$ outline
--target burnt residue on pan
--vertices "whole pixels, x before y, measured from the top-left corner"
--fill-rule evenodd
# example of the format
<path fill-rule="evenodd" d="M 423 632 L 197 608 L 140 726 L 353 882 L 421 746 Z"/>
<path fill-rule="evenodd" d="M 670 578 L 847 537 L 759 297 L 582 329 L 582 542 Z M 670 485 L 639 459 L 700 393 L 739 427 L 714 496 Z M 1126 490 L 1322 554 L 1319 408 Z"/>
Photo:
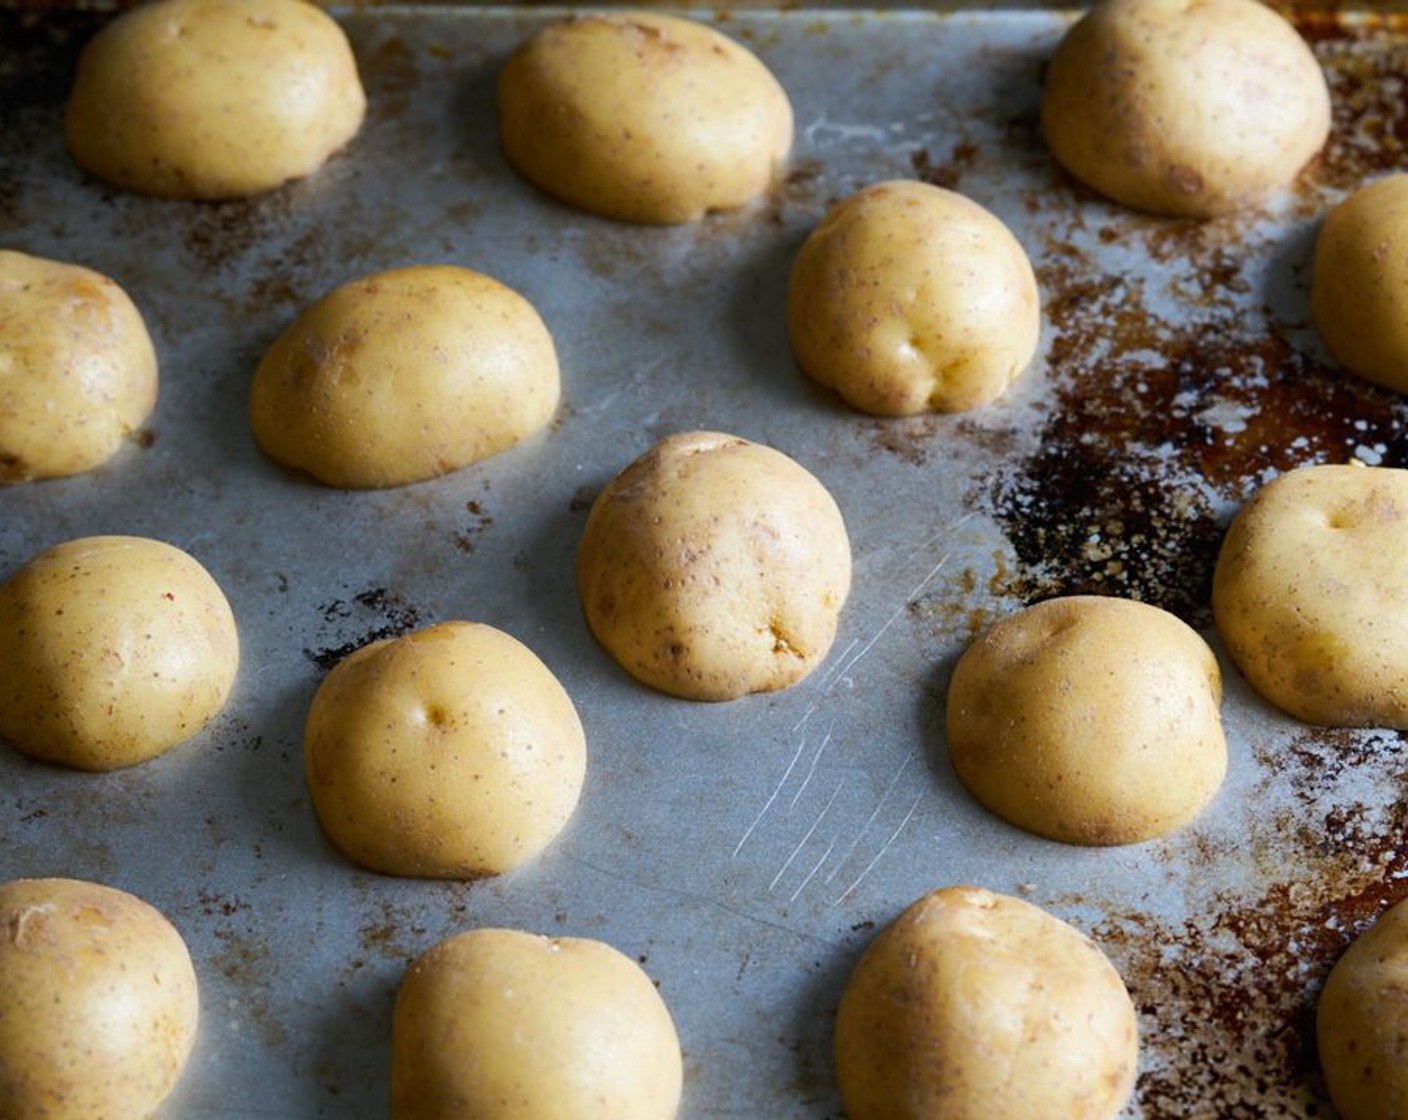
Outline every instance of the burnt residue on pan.
<path fill-rule="evenodd" d="M 1130 214 L 1092 199 L 1079 218 L 1055 222 L 1034 256 L 1044 297 L 1048 331 L 1037 438 L 999 464 L 969 502 L 1001 524 L 1009 551 L 987 587 L 994 601 L 1022 603 L 1071 592 L 1109 594 L 1147 600 L 1209 631 L 1211 574 L 1228 518 L 1250 493 L 1274 475 L 1301 465 L 1357 459 L 1377 466 L 1408 467 L 1408 402 L 1340 370 L 1315 337 L 1306 306 L 1314 235 L 1321 213 L 1363 182 L 1402 169 L 1408 134 L 1402 17 L 1314 19 L 1304 25 L 1326 69 L 1335 109 L 1332 139 L 1279 213 L 1196 223 Z M 1090 897 L 1052 898 L 1052 908 L 1098 911 L 1091 933 L 1116 961 L 1141 1013 L 1144 1055 L 1135 1099 L 1145 1117 L 1332 1117 L 1316 1058 L 1314 1012 L 1322 981 L 1350 941 L 1389 906 L 1408 895 L 1408 787 L 1399 732 L 1303 728 L 1288 742 L 1248 743 L 1258 776 L 1250 797 L 1276 809 L 1247 815 L 1255 878 L 1235 891 L 1193 892 L 1187 915 L 1157 914 Z M 1195 832 L 1168 875 L 1193 878 L 1242 861 Z"/>
<path fill-rule="evenodd" d="M 1325 66 L 1336 110 L 1332 138 L 1321 158 L 1302 177 L 1284 223 L 1232 218 L 1208 222 L 1171 220 L 1091 207 L 1095 218 L 1055 225 L 1034 258 L 1043 293 L 1050 345 L 1043 368 L 1052 396 L 1033 451 L 1005 461 L 975 502 L 1001 523 L 1015 559 L 1005 595 L 1023 603 L 1071 592 L 1121 595 L 1162 606 L 1200 627 L 1209 624 L 1209 579 L 1227 517 L 1252 490 L 1275 474 L 1300 465 L 1362 458 L 1373 465 L 1408 466 L 1408 408 L 1400 397 L 1347 375 L 1317 345 L 1305 309 L 1314 223 L 1321 211 L 1362 181 L 1398 167 L 1408 135 L 1408 101 L 1402 91 L 1403 42 L 1384 33 L 1385 16 L 1368 25 L 1324 17 L 1306 24 Z M 1124 269 L 1119 262 L 1138 258 L 1139 269 Z"/>
<path fill-rule="evenodd" d="M 1255 823 L 1245 845 L 1264 872 L 1257 890 L 1218 892 L 1179 922 L 1131 911 L 1107 911 L 1091 933 L 1115 959 L 1139 1009 L 1144 1029 L 1145 1060 L 1136 1095 L 1149 1118 L 1207 1115 L 1256 1118 L 1330 1116 L 1315 1052 L 1315 1002 L 1326 975 L 1348 944 L 1384 910 L 1408 894 L 1408 850 L 1402 843 L 1408 824 L 1401 767 L 1402 737 L 1398 732 L 1307 729 L 1285 746 L 1257 750 L 1264 775 L 1256 795 L 1280 807 Z M 1365 783 L 1399 792 L 1387 808 L 1362 804 L 1348 787 Z M 1180 870 L 1192 876 L 1215 868 L 1226 853 L 1196 845 L 1200 862 Z"/>
<path fill-rule="evenodd" d="M 0 56 L 0 233 L 19 224 L 18 206 L 36 151 L 53 145 L 56 134 L 56 118 L 67 98 L 70 82 L 81 48 L 104 19 L 93 12 L 58 13 L 38 11 L 8 10 L 0 5 L 0 41 L 6 49 Z"/>
<path fill-rule="evenodd" d="M 330 670 L 351 653 L 369 643 L 401 636 L 419 628 L 425 620 L 421 609 L 396 593 L 380 587 L 373 587 L 351 595 L 349 599 L 335 598 L 318 605 L 325 626 L 336 631 L 340 639 L 327 646 L 304 647 L 304 656 L 325 671 Z M 348 631 L 354 632 L 351 638 L 341 637 Z"/>

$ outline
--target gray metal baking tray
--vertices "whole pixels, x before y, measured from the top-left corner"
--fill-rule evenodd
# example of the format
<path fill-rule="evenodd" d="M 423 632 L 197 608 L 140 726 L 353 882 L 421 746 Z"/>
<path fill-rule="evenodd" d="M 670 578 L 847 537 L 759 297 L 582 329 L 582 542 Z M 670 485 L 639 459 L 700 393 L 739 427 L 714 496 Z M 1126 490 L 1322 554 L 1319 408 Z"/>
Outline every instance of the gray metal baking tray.
<path fill-rule="evenodd" d="M 1408 456 L 1403 400 L 1337 372 L 1307 324 L 1306 271 L 1318 215 L 1363 179 L 1403 165 L 1408 120 L 1400 75 L 1408 41 L 1398 17 L 1302 16 L 1336 97 L 1334 138 L 1293 190 L 1256 213 L 1203 224 L 1133 215 L 1092 196 L 1053 165 L 1035 127 L 1042 66 L 1071 16 L 1054 10 L 697 12 L 756 49 L 789 89 L 799 124 L 792 173 L 759 207 L 679 229 L 620 226 L 562 208 L 515 178 L 498 151 L 491 84 L 508 50 L 557 12 L 545 9 L 383 7 L 340 10 L 370 90 L 370 118 L 356 142 L 313 178 L 251 201 L 196 205 L 126 196 L 82 176 L 62 148 L 62 107 L 76 51 L 100 15 L 0 11 L 0 244 L 93 266 L 122 282 L 143 311 L 159 348 L 164 388 L 144 437 L 90 476 L 0 489 L 0 573 L 60 539 L 106 531 L 158 536 L 196 554 L 227 591 L 241 626 L 244 660 L 231 704 L 197 739 L 157 761 L 113 775 L 72 774 L 0 749 L 0 874 L 93 877 L 161 905 L 191 944 L 204 993 L 199 1048 L 164 1116 L 200 1120 L 368 1118 L 385 1114 L 391 998 L 407 960 L 450 932 L 486 924 L 602 938 L 643 963 L 677 1018 L 687 1065 L 684 1117 L 839 1117 L 829 1051 L 832 1012 L 849 969 L 875 930 L 932 887 L 965 882 L 1022 895 L 1097 937 L 1125 977 L 1141 1013 L 1143 1064 L 1127 1117 L 1327 1117 L 1310 1028 L 1316 987 L 1351 935 L 1408 888 L 1401 735 L 1304 728 L 1259 702 L 1223 657 L 1232 769 L 1215 804 L 1176 836 L 1132 847 L 1090 851 L 1035 839 L 1002 824 L 966 798 L 946 763 L 941 720 L 948 667 L 978 629 L 1029 600 L 1072 590 L 1132 596 L 1171 608 L 1211 638 L 1207 582 L 1225 520 L 1254 486 L 1294 464 L 1353 459 L 1401 467 Z M 340 655 L 369 639 L 452 617 L 491 622 L 534 647 L 575 697 L 588 732 L 591 762 L 581 806 L 566 832 L 538 862 L 498 879 L 464 884 L 400 881 L 353 869 L 324 840 L 311 814 L 300 765 L 301 720 L 320 677 Z M 604 482 L 656 438 L 686 428 L 717 428 L 776 446 L 812 470 L 836 496 L 852 533 L 856 577 L 834 651 L 812 680 L 783 693 L 706 706 L 658 696 L 628 679 L 593 642 L 579 615 L 570 571 L 587 504 Z M 347 278 L 432 260 L 459 263 L 497 277 L 533 300 L 556 337 L 565 398 L 552 430 L 487 462 L 433 482 L 379 492 L 334 492 L 278 469 L 256 451 L 243 417 L 248 382 L 261 352 L 299 307 Z M 789 356 L 780 308 L 791 256 L 828 204 L 870 181 L 908 175 L 959 189 L 1000 214 L 1029 249 L 1042 285 L 1046 319 L 1040 358 L 1003 401 L 969 415 L 882 421 L 855 414 L 801 377 Z"/>

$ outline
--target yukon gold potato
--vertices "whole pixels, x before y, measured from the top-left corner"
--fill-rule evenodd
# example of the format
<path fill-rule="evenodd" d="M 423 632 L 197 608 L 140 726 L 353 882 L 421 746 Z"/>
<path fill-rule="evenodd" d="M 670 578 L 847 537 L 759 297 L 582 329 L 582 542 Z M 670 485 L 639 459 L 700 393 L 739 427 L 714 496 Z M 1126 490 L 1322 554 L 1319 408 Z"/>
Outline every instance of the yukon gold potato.
<path fill-rule="evenodd" d="M 1377 726 L 1408 729 L 1408 554 L 1408 473 L 1397 469 L 1324 464 L 1290 471 L 1258 490 L 1236 515 L 1223 541 L 1214 574 L 1212 601 L 1214 616 L 1227 652 L 1255 690 L 1270 702 L 1301 721 L 1328 726 Z"/>
<path fill-rule="evenodd" d="M 578 15 L 548 25 L 522 45 L 507 61 L 498 80 L 499 123 L 504 151 L 514 169 L 537 188 L 581 210 L 623 221 L 668 224 L 698 221 L 710 212 L 737 209 L 763 193 L 775 179 L 793 144 L 793 116 L 788 96 L 762 61 L 735 41 L 698 22 L 648 11 Z"/>
<path fill-rule="evenodd" d="M 1099 0 L 1065 35 L 1047 69 L 1041 109 L 1041 125 L 1053 155 L 1071 174 L 1123 206 L 1164 215 L 1209 218 L 1258 205 L 1289 185 L 1324 145 L 1330 128 L 1330 100 L 1326 80 L 1313 53 L 1292 25 L 1273 8 L 1253 0 Z"/>
<path fill-rule="evenodd" d="M 84 770 L 105 771 L 130 766 L 162 754 L 196 734 L 221 710 L 233 685 L 239 664 L 239 642 L 234 618 L 224 594 L 206 570 L 188 554 L 164 542 L 139 537 L 97 536 L 63 542 L 35 556 L 0 586 L 0 739 L 36 758 Z"/>
<path fill-rule="evenodd" d="M 1121 978 L 1098 947 L 1071 926 L 1029 903 L 969 886 L 934 891 L 911 905 L 870 944 L 850 976 L 837 1013 L 835 1039 L 836 1072 L 848 1120 L 1110 1120 L 1120 1112 L 1133 1087 L 1138 1055 L 1136 1013 Z"/>
<path fill-rule="evenodd" d="M 1334 356 L 1356 375 L 1401 393 L 1408 393 L 1408 174 L 1395 174 L 1360 188 L 1329 211 L 1316 239 L 1310 294 L 1311 315 L 1319 334 Z"/>
<path fill-rule="evenodd" d="M 81 54 L 64 123 L 69 150 L 78 166 L 117 187 L 140 193 L 174 198 L 221 199 L 254 195 L 312 173 L 354 137 L 363 121 L 366 102 L 351 48 L 341 28 L 316 5 L 299 0 L 156 0 L 124 12 L 98 32 Z"/>
<path fill-rule="evenodd" d="M 1399 1120 L 1408 1114 L 1408 1067 L 1403 1060 L 1408 1047 L 1408 903 L 1398 902 L 1353 942 L 1330 972 L 1317 1004 L 1317 1040 L 1320 1063 L 1339 1120 Z"/>
<path fill-rule="evenodd" d="M 86 268 L 0 249 L 0 483 L 75 475 L 108 461 L 150 414 L 157 398 L 158 376 L 156 355 L 142 317 L 126 293 L 112 280 Z"/>
<path fill-rule="evenodd" d="M 453 266 L 413 266 L 362 278 L 342 285 L 306 309 L 273 343 L 254 374 L 249 413 L 256 441 L 270 457 L 332 486 L 348 488 L 392 487 L 435 477 L 464 467 L 514 445 L 548 424 L 560 398 L 559 368 L 552 338 L 533 306 L 507 286 L 477 272 Z"/>
<path fill-rule="evenodd" d="M 1170 613 L 1140 602 L 1095 596 L 1073 596 L 1045 601 L 1001 620 L 966 649 L 953 671 L 948 692 L 947 731 L 949 755 L 959 779 L 981 804 L 1017 827 L 1062 842 L 1091 845 L 1130 844 L 1166 834 L 1191 819 L 1214 797 L 1226 772 L 1227 750 L 1220 717 L 1221 677 L 1213 652 L 1197 633 Z"/>
<path fill-rule="evenodd" d="M 598 496 L 588 516 L 577 556 L 577 581 L 585 617 L 595 637 L 626 671 L 650 687 L 685 699 L 725 701 L 750 693 L 783 689 L 804 678 L 822 662 L 834 639 L 838 616 L 850 588 L 850 545 L 840 511 L 822 484 L 796 462 L 771 448 L 717 432 L 688 432 L 662 440 L 622 471 Z"/>
<path fill-rule="evenodd" d="M 803 371 L 861 411 L 880 416 L 905 416 L 925 411 L 960 412 L 991 402 L 1030 364 L 1038 343 L 1041 323 L 1039 293 L 1032 267 L 1022 246 L 996 216 L 960 194 L 916 181 L 889 181 L 867 187 L 832 208 L 802 246 L 794 262 L 787 291 L 786 314 L 792 348 Z"/>
<path fill-rule="evenodd" d="M 603 942 L 577 938 L 551 938 L 509 929 L 478 929 L 441 941 L 411 964 L 396 996 L 392 1029 L 390 1120 L 673 1120 L 682 1090 L 682 1055 L 671 1015 L 650 979 L 636 963 Z"/>
<path fill-rule="evenodd" d="M 0 884 L 0 1115 L 7 1120 L 146 1120 L 169 1095 L 185 1066 L 197 1034 L 198 1002 L 197 979 L 183 938 L 160 912 L 141 899 L 111 887 L 70 879 L 23 879 Z"/>
<path fill-rule="evenodd" d="M 469 879 L 502 873 L 538 854 L 563 828 L 577 804 L 585 774 L 585 737 L 574 706 L 555 676 L 525 645 L 493 627 L 455 620 L 364 646 L 336 665 L 318 688 L 306 720 L 304 739 L 305 770 L 313 806 L 328 836 L 353 862 L 387 874 L 411 877 Z"/>

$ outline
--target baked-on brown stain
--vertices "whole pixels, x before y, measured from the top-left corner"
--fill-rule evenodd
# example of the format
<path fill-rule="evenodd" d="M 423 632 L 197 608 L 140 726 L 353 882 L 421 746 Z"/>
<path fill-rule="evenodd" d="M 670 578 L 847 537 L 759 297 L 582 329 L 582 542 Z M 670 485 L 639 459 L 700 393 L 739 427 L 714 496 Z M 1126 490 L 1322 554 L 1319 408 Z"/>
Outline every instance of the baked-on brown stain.
<path fill-rule="evenodd" d="M 1203 223 L 1105 211 L 1092 248 L 1072 236 L 1083 227 L 1057 224 L 1035 255 L 1050 339 L 1044 371 L 1053 399 L 1034 452 L 1006 463 L 975 502 L 1000 520 L 1017 560 L 1008 594 L 1028 602 L 1058 594 L 1099 593 L 1132 597 L 1167 608 L 1195 625 L 1207 626 L 1210 577 L 1228 512 L 1271 474 L 1316 461 L 1344 462 L 1366 447 L 1378 466 L 1408 466 L 1408 410 L 1402 398 L 1352 378 L 1336 367 L 1313 338 L 1304 305 L 1312 239 L 1287 225 L 1284 243 L 1267 243 L 1266 229 L 1235 218 Z M 1308 25 L 1336 99 L 1334 133 L 1325 153 L 1299 180 L 1289 215 L 1307 222 L 1364 178 L 1396 165 L 1408 128 L 1408 107 L 1388 78 L 1404 65 L 1403 21 L 1383 17 L 1367 28 L 1323 18 Z M 1103 255 L 1105 246 L 1130 248 L 1154 267 L 1122 272 Z"/>
<path fill-rule="evenodd" d="M 1096 210 L 1102 229 L 1057 225 L 1035 256 L 1047 314 L 1049 402 L 1034 451 L 1007 460 L 971 502 L 1001 522 L 1013 556 L 1009 572 L 989 588 L 995 595 L 1028 602 L 1058 594 L 1093 592 L 1148 600 L 1208 629 L 1211 572 L 1229 515 L 1263 480 L 1298 465 L 1363 457 L 1378 465 L 1408 467 L 1408 407 L 1402 398 L 1342 373 L 1316 344 L 1304 306 L 1316 220 L 1325 208 L 1370 177 L 1401 169 L 1408 140 L 1408 108 L 1397 81 L 1408 53 L 1403 16 L 1355 23 L 1321 16 L 1304 25 L 1327 71 L 1335 104 L 1334 132 L 1325 153 L 1302 177 L 1288 205 L 1285 242 L 1248 244 L 1252 223 L 1238 218 L 1198 224 Z M 1314 1006 L 1323 979 L 1353 937 L 1408 891 L 1408 799 L 1383 792 L 1402 788 L 1400 734 L 1309 729 L 1278 751 L 1253 745 L 1267 804 L 1292 805 L 1258 821 L 1248 839 L 1257 875 L 1248 888 L 1220 893 L 1178 921 L 1141 912 L 1110 910 L 1091 932 L 1115 957 L 1141 1011 L 1145 1051 L 1136 1097 L 1145 1120 L 1201 1117 L 1330 1117 L 1315 1053 Z M 1242 861 L 1195 839 L 1174 849 L 1185 863 L 1169 872 L 1187 878 Z M 1127 273 L 1100 267 L 1106 248 L 1127 248 L 1154 265 Z"/>

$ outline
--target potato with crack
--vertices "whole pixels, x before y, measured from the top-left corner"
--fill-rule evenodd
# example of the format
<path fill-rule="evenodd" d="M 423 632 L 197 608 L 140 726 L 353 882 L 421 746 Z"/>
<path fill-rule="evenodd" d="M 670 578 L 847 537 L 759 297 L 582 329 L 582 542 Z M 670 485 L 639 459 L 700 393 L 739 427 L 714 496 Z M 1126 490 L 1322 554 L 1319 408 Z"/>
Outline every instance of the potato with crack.
<path fill-rule="evenodd" d="M 578 14 L 545 26 L 512 54 L 499 74 L 497 92 L 501 141 L 510 166 L 543 192 L 581 210 L 621 221 L 656 224 L 696 223 L 712 212 L 739 209 L 765 192 L 776 179 L 793 145 L 793 114 L 787 94 L 763 62 L 738 42 L 701 22 L 652 11 Z"/>
<path fill-rule="evenodd" d="M 1030 365 L 1039 344 L 1041 325 L 1040 293 L 1032 267 L 1024 248 L 996 215 L 960 194 L 918 181 L 874 183 L 832 207 L 804 242 L 792 265 L 786 297 L 786 321 L 792 348 L 802 371 L 862 412 L 885 417 L 970 410 L 992 402 Z"/>
<path fill-rule="evenodd" d="M 578 550 L 576 572 L 583 613 L 594 636 L 628 673 L 654 689 L 684 699 L 718 701 L 787 688 L 807 676 L 826 658 L 852 578 L 850 543 L 840 509 L 820 481 L 797 462 L 769 447 L 724 433 L 697 431 L 677 434 L 660 441 L 623 470 L 600 493 L 590 509 Z"/>
<path fill-rule="evenodd" d="M 1318 333 L 1336 359 L 1358 376 L 1399 393 L 1408 393 L 1408 174 L 1394 174 L 1361 187 L 1328 211 L 1315 241 L 1310 296 L 1311 315 Z"/>
<path fill-rule="evenodd" d="M 683 1074 L 680 1044 L 670 1012 L 641 966 L 604 942 L 583 938 L 542 936 L 518 930 L 484 928 L 458 934 L 436 944 L 410 965 L 397 992 L 392 1022 L 391 1120 L 453 1120 L 471 1116 L 479 1120 L 673 1120 L 681 1099 Z"/>
<path fill-rule="evenodd" d="M 934 891 L 913 903 L 875 938 L 854 967 L 844 990 L 834 1024 L 836 1072 L 848 1120 L 1114 1120 L 1132 1089 L 1139 1057 L 1135 1007 L 1120 977 L 1099 947 L 1063 920 L 1019 899 L 971 887 L 951 887 Z"/>
<path fill-rule="evenodd" d="M 1399 1120 L 1408 1114 L 1408 1069 L 1403 1059 L 1408 1043 L 1408 903 L 1398 902 L 1355 939 L 1331 970 L 1318 999 L 1316 1013 L 1317 1049 L 1332 1103 L 1341 1120 Z"/>
<path fill-rule="evenodd" d="M 1124 207 L 1156 214 L 1207 219 L 1258 206 L 1289 186 L 1326 143 L 1331 125 L 1330 98 L 1325 77 L 1310 46 L 1280 13 L 1257 0 L 1099 0 L 1065 34 L 1047 68 L 1041 106 L 1041 127 L 1050 150 L 1070 174 Z"/>
<path fill-rule="evenodd" d="M 355 489 L 395 487 L 433 478 L 468 466 L 514 446 L 546 426 L 557 408 L 561 390 L 558 360 L 551 334 L 531 303 L 508 286 L 475 270 L 449 265 L 416 265 L 374 274 L 344 283 L 302 311 L 271 345 L 256 370 L 250 390 L 249 415 L 256 442 L 270 458 L 330 486 Z"/>
<path fill-rule="evenodd" d="M 1308 466 L 1289 471 L 1258 489 L 1236 514 L 1224 538 L 1214 570 L 1212 604 L 1216 625 L 1231 659 L 1262 698 L 1299 720 L 1323 726 L 1372 726 L 1408 729 L 1408 573 L 1402 561 L 1408 553 L 1408 473 L 1398 469 L 1345 464 Z"/>
<path fill-rule="evenodd" d="M 971 644 L 956 663 L 947 692 L 948 753 L 960 781 L 981 804 L 1008 822 L 1038 835 L 1075 845 L 1118 845 L 1136 843 L 1169 833 L 1197 815 L 1216 795 L 1227 769 L 1227 746 L 1220 715 L 1221 675 L 1214 653 L 1198 633 L 1171 613 L 1145 603 L 1103 596 L 1071 596 L 1046 600 L 1000 620 Z"/>
<path fill-rule="evenodd" d="M 66 112 L 65 131 L 70 154 L 80 167 L 104 181 L 133 192 L 169 198 L 216 200 L 256 195 L 313 173 L 358 133 L 367 103 L 352 50 L 340 26 L 317 5 L 299 0 L 158 0 L 129 9 L 107 23 L 82 50 Z"/>
<path fill-rule="evenodd" d="M 158 394 L 157 356 L 142 316 L 126 292 L 113 280 L 85 267 L 0 249 L 0 483 L 69 476 L 92 470 L 114 457 L 152 413 Z"/>
<path fill-rule="evenodd" d="M 575 810 L 585 777 L 586 747 L 582 726 L 570 697 L 552 672 L 526 645 L 494 627 L 465 621 L 449 621 L 361 647 L 334 667 L 317 689 L 304 726 L 304 763 L 312 803 L 325 832 L 349 859 L 372 870 L 403 877 L 471 879 L 501 874 L 536 856 L 558 835 Z"/>
<path fill-rule="evenodd" d="M 0 885 L 0 1115 L 7 1120 L 147 1120 L 168 1097 L 182 1074 L 196 1041 L 199 1012 L 198 981 L 184 939 L 164 915 L 141 898 L 108 886 L 76 879 L 18 879 Z"/>
<path fill-rule="evenodd" d="M 32 557 L 0 585 L 0 738 L 31 757 L 83 770 L 108 771 L 154 759 L 196 735 L 223 707 L 233 687 L 239 664 L 239 636 L 228 600 L 209 572 L 193 556 L 165 542 L 132 536 L 96 536 L 62 542 Z"/>

